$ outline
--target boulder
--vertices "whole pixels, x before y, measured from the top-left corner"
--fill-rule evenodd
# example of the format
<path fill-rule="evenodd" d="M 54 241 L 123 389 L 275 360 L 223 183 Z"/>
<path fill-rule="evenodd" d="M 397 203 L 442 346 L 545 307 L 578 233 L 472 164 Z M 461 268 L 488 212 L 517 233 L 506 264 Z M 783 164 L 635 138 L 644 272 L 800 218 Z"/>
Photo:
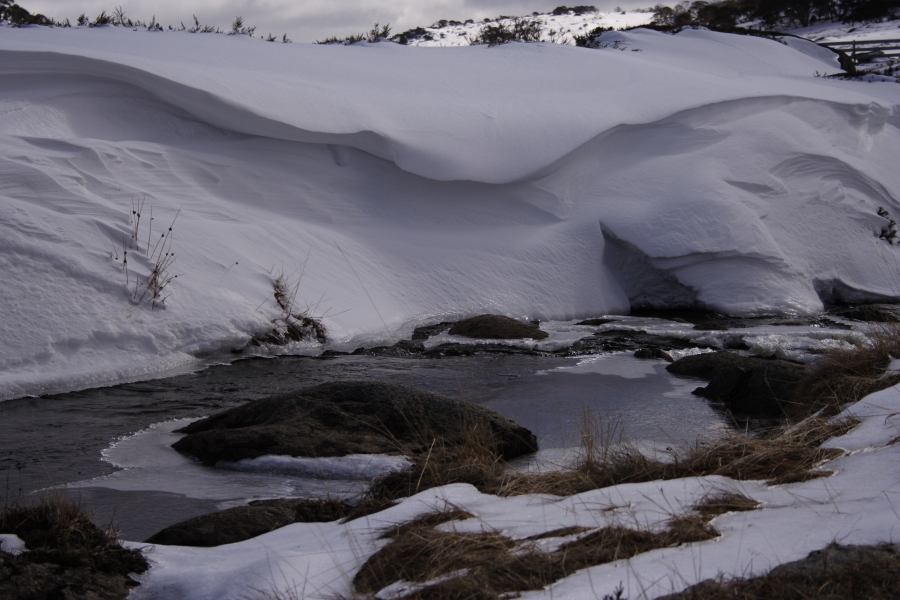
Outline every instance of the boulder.
<path fill-rule="evenodd" d="M 787 361 L 740 355 L 732 352 L 723 351 L 684 357 L 667 366 L 667 370 L 677 375 L 696 377 L 710 381 L 706 387 L 698 388 L 695 393 L 724 406 L 736 416 L 755 418 L 780 418 L 792 412 L 792 404 L 799 382 L 807 375 L 808 367 Z"/>
<path fill-rule="evenodd" d="M 396 454 L 421 457 L 436 440 L 446 447 L 464 446 L 467 432 L 476 427 L 488 432 L 500 456 L 509 459 L 536 451 L 536 438 L 531 432 L 491 410 L 411 388 L 375 382 L 356 381 L 331 383 L 257 400 L 195 422 L 180 430 L 187 435 L 172 445 L 177 451 L 196 457 L 207 464 L 273 455 L 312 457 L 331 457 L 352 454 Z"/>
<path fill-rule="evenodd" d="M 340 519 L 348 514 L 350 507 L 339 501 L 331 500 L 276 499 L 256 501 L 249 504 L 195 517 L 168 527 L 148 538 L 147 543 L 158 544 L 203 547 L 209 547 L 243 541 L 296 522 L 328 522 Z"/>
<path fill-rule="evenodd" d="M 547 338 L 548 334 L 540 329 L 538 324 L 520 321 L 505 316 L 485 314 L 460 321 L 452 325 L 449 330 L 449 334 L 472 338 L 487 339 L 519 339 L 528 338 L 538 340 Z"/>

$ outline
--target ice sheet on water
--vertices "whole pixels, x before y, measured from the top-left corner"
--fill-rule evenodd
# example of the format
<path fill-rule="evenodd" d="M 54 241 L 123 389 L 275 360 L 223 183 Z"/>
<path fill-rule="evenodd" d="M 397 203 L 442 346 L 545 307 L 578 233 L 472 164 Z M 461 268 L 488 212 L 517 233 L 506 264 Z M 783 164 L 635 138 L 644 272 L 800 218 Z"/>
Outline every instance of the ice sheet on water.
<path fill-rule="evenodd" d="M 329 481 L 307 474 L 262 469 L 239 471 L 207 467 L 175 451 L 170 445 L 182 436 L 174 431 L 195 419 L 179 419 L 152 425 L 146 429 L 116 441 L 102 453 L 103 459 L 120 469 L 111 474 L 67 484 L 68 488 L 97 487 L 123 491 L 154 491 L 175 493 L 186 497 L 232 503 L 272 497 L 352 497 L 366 490 L 368 482 L 355 477 L 344 478 L 337 476 Z"/>
<path fill-rule="evenodd" d="M 317 458 L 270 455 L 230 462 L 219 462 L 216 467 L 237 471 L 256 473 L 286 474 L 323 479 L 356 480 L 369 481 L 380 476 L 410 468 L 414 465 L 406 457 L 375 454 L 354 454 L 338 457 L 315 457 Z"/>

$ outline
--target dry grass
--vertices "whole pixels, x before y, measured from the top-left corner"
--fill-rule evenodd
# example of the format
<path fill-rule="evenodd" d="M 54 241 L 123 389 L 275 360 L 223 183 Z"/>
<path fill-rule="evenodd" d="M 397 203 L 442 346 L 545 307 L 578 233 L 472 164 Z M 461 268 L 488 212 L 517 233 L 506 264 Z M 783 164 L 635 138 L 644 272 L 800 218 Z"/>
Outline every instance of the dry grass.
<path fill-rule="evenodd" d="M 695 511 L 704 518 L 710 519 L 729 512 L 737 512 L 754 510 L 759 506 L 758 502 L 746 496 L 735 492 L 723 491 L 724 492 L 715 493 L 708 495 L 699 502 L 695 507 Z"/>
<path fill-rule="evenodd" d="M 829 473 L 814 470 L 824 462 L 841 455 L 841 451 L 821 448 L 821 444 L 829 438 L 846 433 L 857 424 L 851 420 L 832 421 L 821 418 L 810 418 L 796 424 L 776 428 L 758 436 L 735 433 L 707 444 L 701 444 L 687 451 L 674 453 L 671 461 L 660 461 L 646 456 L 634 447 L 623 446 L 595 451 L 573 468 L 546 473 L 509 475 L 493 491 L 507 495 L 538 493 L 569 495 L 613 485 L 698 476 L 719 475 L 741 480 L 765 480 L 773 484 L 801 481 Z"/>
<path fill-rule="evenodd" d="M 886 324 L 869 336 L 872 344 L 844 350 L 834 350 L 824 355 L 805 379 L 800 382 L 793 404 L 788 410 L 792 417 L 809 415 L 822 411 L 824 415 L 835 415 L 846 405 L 857 401 L 870 394 L 900 382 L 900 374 L 885 374 L 886 370 L 892 358 L 900 357 L 900 325 Z"/>
<path fill-rule="evenodd" d="M 805 559 L 776 567 L 767 575 L 749 579 L 704 581 L 679 593 L 667 596 L 664 600 L 750 600 L 769 599 L 790 600 L 843 600 L 853 598 L 872 600 L 893 600 L 900 597 L 900 556 L 894 546 L 844 547 L 833 545 L 822 551 L 815 552 Z"/>
<path fill-rule="evenodd" d="M 409 599 L 494 599 L 511 592 L 538 589 L 586 567 L 632 557 L 649 550 L 711 539 L 719 535 L 701 515 L 680 516 L 670 520 L 666 529 L 660 532 L 634 530 L 622 527 L 607 527 L 595 530 L 563 545 L 551 552 L 543 552 L 532 546 L 535 539 L 588 532 L 582 528 L 568 528 L 517 541 L 494 532 L 464 533 L 437 530 L 435 525 L 467 517 L 465 512 L 456 511 L 431 514 L 386 532 L 392 541 L 368 560 L 354 578 L 356 592 L 371 595 L 398 581 L 413 582 L 421 585 L 402 598 Z"/>
<path fill-rule="evenodd" d="M 149 567 L 140 552 L 120 547 L 111 530 L 104 531 L 95 526 L 76 504 L 61 497 L 51 496 L 43 498 L 36 505 L 7 507 L 0 512 L 0 532 L 16 534 L 26 543 L 27 551 L 15 557 L 0 554 L 0 597 L 12 599 L 23 598 L 65 598 L 88 597 L 99 600 L 126 597 L 129 591 L 136 583 L 129 578 L 129 573 L 141 573 Z"/>

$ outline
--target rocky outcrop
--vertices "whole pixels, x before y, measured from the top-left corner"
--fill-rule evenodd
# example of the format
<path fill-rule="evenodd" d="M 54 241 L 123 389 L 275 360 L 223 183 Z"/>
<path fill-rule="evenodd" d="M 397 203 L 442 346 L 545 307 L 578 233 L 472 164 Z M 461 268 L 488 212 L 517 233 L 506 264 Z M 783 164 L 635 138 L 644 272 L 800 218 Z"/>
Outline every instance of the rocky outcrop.
<path fill-rule="evenodd" d="M 273 455 L 312 457 L 343 456 L 349 454 L 401 454 L 415 457 L 425 453 L 436 440 L 446 447 L 464 444 L 467 432 L 472 426 L 488 432 L 498 454 L 506 460 L 537 450 L 536 438 L 531 432 L 497 413 L 481 407 L 410 388 L 375 382 L 341 382 L 326 384 L 254 401 L 191 424 L 180 431 L 187 435 L 173 445 L 177 451 L 196 457 L 207 464 Z"/>
<path fill-rule="evenodd" d="M 211 547 L 246 540 L 293 523 L 304 522 L 327 522 L 341 519 L 349 513 L 350 507 L 343 502 L 331 500 L 273 499 L 252 502 L 248 505 L 236 507 L 186 520 L 166 528 L 147 539 L 146 543 L 202 547 Z"/>
<path fill-rule="evenodd" d="M 677 375 L 696 377 L 710 381 L 708 385 L 697 389 L 695 393 L 724 406 L 736 416 L 752 418 L 780 418 L 793 412 L 792 404 L 799 384 L 809 370 L 802 365 L 778 359 L 764 359 L 725 351 L 688 356 L 668 365 L 667 370 Z"/>
<path fill-rule="evenodd" d="M 548 334 L 540 329 L 538 324 L 525 322 L 499 315 L 484 314 L 457 322 L 450 327 L 449 334 L 471 338 L 486 339 L 532 339 L 539 340 L 547 338 Z"/>

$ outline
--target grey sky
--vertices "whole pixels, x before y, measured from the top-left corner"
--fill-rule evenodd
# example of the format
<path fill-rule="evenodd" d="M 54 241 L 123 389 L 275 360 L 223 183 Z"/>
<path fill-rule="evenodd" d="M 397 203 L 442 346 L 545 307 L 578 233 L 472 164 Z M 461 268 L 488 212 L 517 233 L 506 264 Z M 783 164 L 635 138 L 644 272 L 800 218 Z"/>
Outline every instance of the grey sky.
<path fill-rule="evenodd" d="M 366 31 L 376 22 L 392 24 L 394 32 L 421 25 L 428 25 L 441 18 L 462 20 L 496 16 L 500 14 L 521 15 L 536 11 L 548 11 L 559 5 L 594 4 L 600 11 L 620 6 L 625 9 L 641 8 L 656 4 L 658 0 L 582 0 L 565 2 L 560 0 L 347 0 L 19 0 L 20 4 L 32 12 L 40 12 L 56 18 L 74 18 L 83 12 L 91 18 L 104 9 L 108 11 L 121 5 L 129 17 L 147 20 L 155 15 L 161 23 L 177 25 L 181 21 L 189 24 L 192 14 L 197 14 L 202 23 L 228 28 L 235 16 L 241 15 L 249 25 L 255 25 L 260 33 L 287 34 L 296 41 L 312 41 L 332 35 L 344 35 Z"/>

